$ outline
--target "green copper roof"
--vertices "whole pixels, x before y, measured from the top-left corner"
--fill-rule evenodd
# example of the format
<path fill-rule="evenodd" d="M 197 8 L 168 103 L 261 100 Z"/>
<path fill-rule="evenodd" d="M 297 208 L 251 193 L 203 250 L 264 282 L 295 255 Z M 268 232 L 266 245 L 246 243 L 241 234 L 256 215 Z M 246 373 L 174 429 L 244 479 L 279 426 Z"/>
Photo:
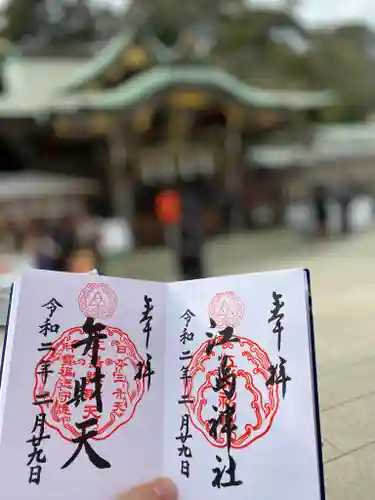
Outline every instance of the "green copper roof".
<path fill-rule="evenodd" d="M 126 30 L 112 39 L 101 52 L 85 65 L 83 66 L 81 70 L 73 74 L 71 79 L 66 85 L 65 90 L 70 91 L 74 90 L 99 77 L 114 63 L 117 57 L 120 57 L 124 49 L 134 41 L 137 34 L 136 30 Z M 175 57 L 174 52 L 167 47 L 154 36 L 146 34 L 142 36 L 142 40 L 145 45 L 152 53 L 159 64 L 163 64 L 171 62 Z"/>
<path fill-rule="evenodd" d="M 51 102 L 51 111 L 66 113 L 74 112 L 78 109 L 85 110 L 115 110 L 127 108 L 149 99 L 157 93 L 171 87 L 194 87 L 215 89 L 224 92 L 243 105 L 270 108 L 291 109 L 295 110 L 331 106 L 335 101 L 334 95 L 330 91 L 316 92 L 286 91 L 277 91 L 255 88 L 242 81 L 219 68 L 202 66 L 175 66 L 173 67 L 157 67 L 134 77 L 129 81 L 115 88 L 100 92 L 88 92 L 60 97 Z"/>
<path fill-rule="evenodd" d="M 6 59 L 3 68 L 3 79 L 5 86 L 5 90 L 4 94 L 0 95 L 0 116 L 3 118 L 30 118 L 46 111 L 46 105 L 53 97 L 59 93 L 66 80 L 66 76 L 79 70 L 82 66 L 82 60 L 63 58 L 59 59 L 53 58 L 23 57 L 17 56 L 11 56 Z"/>

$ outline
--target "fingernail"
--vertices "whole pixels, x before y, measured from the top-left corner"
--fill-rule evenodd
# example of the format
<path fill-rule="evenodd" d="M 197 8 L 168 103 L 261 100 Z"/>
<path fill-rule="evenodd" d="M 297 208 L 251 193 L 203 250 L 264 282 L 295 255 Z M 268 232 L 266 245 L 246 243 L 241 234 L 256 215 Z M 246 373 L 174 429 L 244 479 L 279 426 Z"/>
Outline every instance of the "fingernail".
<path fill-rule="evenodd" d="M 164 478 L 160 478 L 162 479 L 157 479 L 154 483 L 153 490 L 158 497 L 163 500 L 175 500 L 177 497 L 177 488 L 171 480 Z"/>

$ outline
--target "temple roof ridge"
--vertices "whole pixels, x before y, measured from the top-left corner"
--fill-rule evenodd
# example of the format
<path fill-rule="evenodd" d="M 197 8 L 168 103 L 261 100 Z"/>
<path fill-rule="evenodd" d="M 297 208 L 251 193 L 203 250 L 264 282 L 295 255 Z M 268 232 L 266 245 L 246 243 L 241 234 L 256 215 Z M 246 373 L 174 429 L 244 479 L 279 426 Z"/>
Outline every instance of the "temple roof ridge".
<path fill-rule="evenodd" d="M 135 76 L 130 80 L 114 88 L 99 92 L 95 91 L 62 96 L 53 103 L 51 102 L 52 107 L 62 111 L 68 112 L 78 109 L 105 109 L 109 110 L 134 105 L 151 97 L 156 93 L 171 87 L 180 86 L 204 87 L 218 90 L 230 94 L 235 99 L 244 104 L 269 108 L 301 109 L 325 107 L 334 103 L 335 97 L 331 91 L 312 91 L 272 90 L 254 87 L 232 75 L 221 68 L 213 66 L 203 66 L 199 65 L 179 66 L 170 65 L 152 68 Z"/>

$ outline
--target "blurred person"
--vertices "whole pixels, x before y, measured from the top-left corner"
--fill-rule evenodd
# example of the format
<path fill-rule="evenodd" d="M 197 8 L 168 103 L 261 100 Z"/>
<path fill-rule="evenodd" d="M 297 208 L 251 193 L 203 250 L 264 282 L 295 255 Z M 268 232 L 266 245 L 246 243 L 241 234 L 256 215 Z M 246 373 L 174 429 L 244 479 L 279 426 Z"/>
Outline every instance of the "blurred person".
<path fill-rule="evenodd" d="M 339 204 L 341 213 L 341 230 L 342 234 L 346 235 L 350 233 L 349 211 L 352 198 L 352 194 L 350 189 L 347 184 L 340 184 L 337 189 L 337 200 Z"/>
<path fill-rule="evenodd" d="M 204 278 L 203 261 L 203 256 L 204 234 L 202 218 L 202 209 L 201 202 L 197 194 L 192 187 L 185 186 L 182 190 L 182 208 L 181 217 L 180 236 L 177 249 L 179 268 L 182 278 L 187 280 Z"/>
<path fill-rule="evenodd" d="M 6 231 L 8 235 L 8 236 L 11 240 L 12 250 L 16 252 L 21 252 L 22 250 L 23 245 L 24 241 L 24 232 L 20 224 L 14 221 L 10 220 L 9 220 L 6 226 Z"/>
<path fill-rule="evenodd" d="M 73 272 L 86 272 L 93 268 L 97 269 L 100 274 L 101 272 L 103 258 L 101 250 L 100 240 L 99 221 L 86 214 L 77 219 L 77 247 L 69 262 L 69 269 Z"/>
<path fill-rule="evenodd" d="M 91 249 L 80 249 L 73 253 L 68 262 L 67 268 L 69 272 L 78 273 L 85 273 L 89 271 L 94 268 L 95 264 L 95 260 L 93 252 Z"/>
<path fill-rule="evenodd" d="M 318 235 L 322 237 L 327 237 L 328 209 L 328 195 L 326 187 L 322 185 L 318 185 L 314 187 L 313 196 L 313 204 L 318 231 Z"/>
<path fill-rule="evenodd" d="M 56 270 L 55 262 L 56 262 L 57 247 L 50 234 L 46 223 L 38 218 L 30 221 L 29 225 L 26 231 L 23 248 L 25 252 L 31 256 L 34 262 L 35 268 L 47 270 Z"/>
<path fill-rule="evenodd" d="M 219 196 L 219 204 L 223 219 L 223 223 L 225 230 L 229 232 L 231 228 L 231 223 L 233 204 L 233 200 L 231 196 L 227 191 L 223 191 Z"/>
<path fill-rule="evenodd" d="M 51 236 L 53 242 L 56 246 L 55 259 L 55 271 L 69 271 L 69 269 L 73 255 L 78 250 L 78 239 L 76 223 L 72 216 L 65 216 L 62 220 L 58 222 L 53 230 L 52 229 Z"/>
<path fill-rule="evenodd" d="M 0 251 L 4 252 L 8 252 L 12 249 L 13 251 L 13 246 L 12 242 L 11 237 L 8 230 L 6 221 L 4 219 L 0 219 Z"/>
<path fill-rule="evenodd" d="M 35 266 L 39 269 L 54 271 L 60 270 L 56 267 L 58 248 L 53 239 L 48 233 L 41 238 L 36 252 L 34 258 L 35 262 Z"/>
<path fill-rule="evenodd" d="M 20 224 L 5 217 L 0 220 L 0 246 L 2 251 L 11 252 L 22 252 L 23 248 L 24 238 L 24 231 Z"/>
<path fill-rule="evenodd" d="M 181 196 L 178 190 L 171 187 L 161 191 L 155 198 L 154 210 L 158 220 L 163 225 L 164 233 L 164 242 L 167 247 L 174 252 L 176 252 L 179 240 L 179 234 L 181 218 Z"/>

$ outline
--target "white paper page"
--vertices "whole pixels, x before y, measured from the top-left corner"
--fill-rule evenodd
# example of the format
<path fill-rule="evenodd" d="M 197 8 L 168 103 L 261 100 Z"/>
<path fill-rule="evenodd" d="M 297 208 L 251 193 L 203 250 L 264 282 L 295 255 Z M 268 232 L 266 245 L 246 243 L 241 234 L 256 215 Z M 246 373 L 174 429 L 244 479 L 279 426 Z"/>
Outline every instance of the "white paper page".
<path fill-rule="evenodd" d="M 36 271 L 29 271 L 23 277 L 20 290 L 13 346 L 0 440 L 1 487 L 6 500 L 50 500 L 52 495 L 55 500 L 77 497 L 81 500 L 110 500 L 129 487 L 162 474 L 162 433 L 164 388 L 165 322 L 165 285 L 132 280 Z M 104 330 L 99 325 L 100 344 L 96 361 L 92 342 L 75 346 L 75 343 L 89 339 L 89 333 L 81 330 L 88 317 L 95 317 L 95 324 L 107 325 Z M 51 394 L 44 399 L 52 399 L 52 403 L 34 406 L 33 401 L 42 402 L 35 396 L 47 391 Z M 145 321 L 141 322 L 145 308 L 145 295 L 151 299 L 153 309 L 147 313 Z M 147 355 L 151 356 L 150 368 L 154 373 L 149 380 L 147 370 Z M 48 347 L 50 341 L 54 350 L 37 351 Z M 83 443 L 82 436 L 85 432 L 90 438 Z M 70 459 L 74 459 L 66 468 L 61 469 Z M 82 378 L 87 383 L 83 394 Z M 146 349 L 147 330 L 150 343 Z"/>
<path fill-rule="evenodd" d="M 171 477 L 177 484 L 181 493 L 181 500 L 190 500 L 196 498 L 241 500 L 245 499 L 270 500 L 277 498 L 292 500 L 321 500 L 320 463 L 317 442 L 317 427 L 315 417 L 315 395 L 312 384 L 313 376 L 310 354 L 310 333 L 306 294 L 307 290 L 304 270 L 278 272 L 227 277 L 172 284 L 169 288 L 167 313 L 167 359 L 164 442 L 164 474 Z M 216 327 L 210 329 L 210 316 L 216 323 Z M 280 345 L 276 330 L 280 325 Z M 185 404 L 183 396 L 189 396 L 189 402 Z M 275 307 L 277 301 L 284 305 Z"/>

